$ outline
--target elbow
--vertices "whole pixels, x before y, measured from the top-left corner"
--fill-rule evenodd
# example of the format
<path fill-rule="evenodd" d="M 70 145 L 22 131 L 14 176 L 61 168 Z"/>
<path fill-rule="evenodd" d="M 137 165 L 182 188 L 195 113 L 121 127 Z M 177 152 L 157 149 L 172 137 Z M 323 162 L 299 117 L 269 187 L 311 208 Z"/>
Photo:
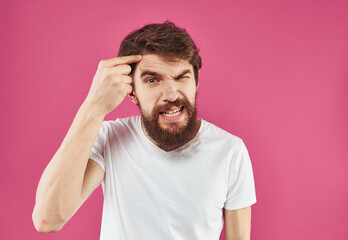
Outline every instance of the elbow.
<path fill-rule="evenodd" d="M 64 225 L 65 224 L 60 221 L 49 220 L 46 218 L 44 218 L 35 214 L 35 210 L 32 215 L 32 219 L 34 226 L 36 230 L 37 231 L 41 233 L 48 233 L 57 232 L 61 230 Z"/>
<path fill-rule="evenodd" d="M 61 228 L 58 228 L 49 224 L 48 224 L 43 221 L 39 222 L 34 223 L 35 228 L 37 232 L 44 233 L 48 233 L 57 232 L 61 230 Z"/>

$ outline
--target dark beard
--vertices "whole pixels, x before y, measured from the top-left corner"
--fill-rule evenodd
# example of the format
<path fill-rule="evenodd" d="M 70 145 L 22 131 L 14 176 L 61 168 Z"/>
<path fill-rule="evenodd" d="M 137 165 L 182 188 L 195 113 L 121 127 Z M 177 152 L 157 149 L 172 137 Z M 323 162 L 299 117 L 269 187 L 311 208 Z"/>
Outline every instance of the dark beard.
<path fill-rule="evenodd" d="M 196 119 L 196 115 L 197 111 L 195 101 L 192 105 L 185 96 L 183 99 L 179 99 L 173 102 L 167 103 L 167 104 L 155 107 L 150 116 L 146 115 L 142 110 L 142 122 L 146 132 L 153 141 L 159 145 L 159 147 L 167 151 L 173 150 L 182 146 L 194 138 L 197 133 L 199 126 L 199 124 Z M 188 118 L 183 126 L 182 126 L 177 123 L 168 123 L 169 126 L 165 129 L 160 126 L 158 122 L 159 117 L 160 113 L 168 110 L 174 106 L 178 106 L 176 107 L 184 106 L 184 110 Z"/>

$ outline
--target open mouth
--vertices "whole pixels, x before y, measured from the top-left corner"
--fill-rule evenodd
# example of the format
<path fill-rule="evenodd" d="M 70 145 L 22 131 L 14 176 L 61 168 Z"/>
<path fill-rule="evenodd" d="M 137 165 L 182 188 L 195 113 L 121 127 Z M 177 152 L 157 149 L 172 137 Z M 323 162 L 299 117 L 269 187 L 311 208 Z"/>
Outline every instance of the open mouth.
<path fill-rule="evenodd" d="M 164 112 L 160 112 L 160 114 L 165 116 L 168 117 L 174 117 L 180 115 L 180 114 L 182 111 L 184 107 L 178 107 L 174 109 L 173 110 Z"/>

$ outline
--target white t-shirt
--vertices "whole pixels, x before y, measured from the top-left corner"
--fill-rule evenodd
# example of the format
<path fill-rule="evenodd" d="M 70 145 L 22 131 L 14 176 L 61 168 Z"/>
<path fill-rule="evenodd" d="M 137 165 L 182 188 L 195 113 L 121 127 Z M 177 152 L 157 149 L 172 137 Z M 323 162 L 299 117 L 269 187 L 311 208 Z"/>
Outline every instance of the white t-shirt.
<path fill-rule="evenodd" d="M 218 240 L 223 228 L 223 208 L 231 210 L 246 207 L 256 203 L 256 197 L 252 167 L 246 147 L 241 139 L 202 119 L 200 128 L 196 136 L 184 146 L 169 152 L 164 151 L 151 142 L 145 135 L 141 126 L 141 115 L 132 117 L 103 122 L 90 154 L 90 158 L 98 163 L 105 170 L 105 177 L 102 186 L 104 199 L 100 240 Z"/>

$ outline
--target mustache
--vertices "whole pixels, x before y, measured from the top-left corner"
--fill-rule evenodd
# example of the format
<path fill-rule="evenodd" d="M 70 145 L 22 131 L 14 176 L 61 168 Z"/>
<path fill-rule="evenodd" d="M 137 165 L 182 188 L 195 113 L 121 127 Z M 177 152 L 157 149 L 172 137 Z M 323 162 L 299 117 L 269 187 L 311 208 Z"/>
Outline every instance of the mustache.
<path fill-rule="evenodd" d="M 188 108 L 190 106 L 188 100 L 184 99 L 178 99 L 172 102 L 169 102 L 165 104 L 156 106 L 153 111 L 153 113 L 156 117 L 157 116 L 162 112 L 165 112 L 170 110 L 173 107 L 181 107 Z"/>

